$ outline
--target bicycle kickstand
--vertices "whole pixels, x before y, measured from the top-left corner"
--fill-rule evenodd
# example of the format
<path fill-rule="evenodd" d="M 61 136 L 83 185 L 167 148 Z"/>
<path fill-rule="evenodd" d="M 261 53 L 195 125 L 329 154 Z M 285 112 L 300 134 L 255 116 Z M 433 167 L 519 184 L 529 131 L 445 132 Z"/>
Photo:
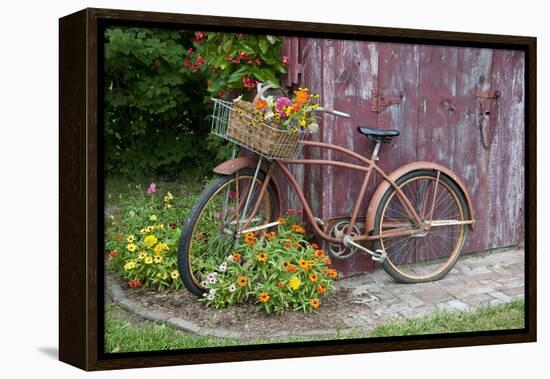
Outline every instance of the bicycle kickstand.
<path fill-rule="evenodd" d="M 386 259 L 387 255 L 385 251 L 381 249 L 377 249 L 376 251 L 373 251 L 359 244 L 354 241 L 353 240 L 351 235 L 346 235 L 343 239 L 343 244 L 347 247 L 353 246 L 354 247 L 370 255 L 371 255 L 372 260 L 381 263 Z"/>

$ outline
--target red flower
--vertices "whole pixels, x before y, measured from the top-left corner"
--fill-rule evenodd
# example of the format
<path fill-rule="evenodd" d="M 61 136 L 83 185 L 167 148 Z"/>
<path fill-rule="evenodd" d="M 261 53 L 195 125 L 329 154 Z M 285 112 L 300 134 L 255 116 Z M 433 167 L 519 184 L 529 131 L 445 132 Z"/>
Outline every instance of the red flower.
<path fill-rule="evenodd" d="M 252 65 L 253 61 L 252 60 L 248 60 L 248 63 L 247 61 L 248 65 Z"/>
<path fill-rule="evenodd" d="M 193 66 L 193 64 L 188 58 L 186 61 L 185 59 L 184 66 L 184 67 L 189 68 Z"/>
<path fill-rule="evenodd" d="M 290 242 L 284 242 L 284 246 L 287 248 L 288 248 L 292 247 L 292 243 Z"/>
<path fill-rule="evenodd" d="M 192 47 L 188 49 L 188 54 L 192 54 L 193 52 L 193 48 Z"/>
<path fill-rule="evenodd" d="M 262 64 L 261 63 L 260 59 L 258 58 L 256 58 L 255 63 L 258 65 Z"/>
<path fill-rule="evenodd" d="M 287 65 L 289 61 L 289 60 L 288 56 L 284 56 L 283 55 L 282 60 L 283 65 Z"/>
<path fill-rule="evenodd" d="M 244 59 L 248 58 L 248 54 L 246 52 L 242 52 L 239 54 L 239 58 L 246 58 Z"/>
<path fill-rule="evenodd" d="M 115 250 L 114 250 L 110 252 L 109 255 L 111 258 L 115 258 L 115 257 L 119 256 L 119 253 Z"/>
<path fill-rule="evenodd" d="M 224 91 L 220 91 L 218 95 L 219 98 L 223 98 L 225 94 Z"/>
<path fill-rule="evenodd" d="M 144 284 L 141 281 L 137 280 L 132 280 L 128 282 L 128 285 L 132 288 L 138 288 L 142 286 Z"/>
<path fill-rule="evenodd" d="M 296 212 L 292 209 L 287 209 L 287 215 L 291 215 L 295 213 Z"/>
<path fill-rule="evenodd" d="M 233 60 L 233 57 L 232 56 L 228 56 L 227 55 L 226 60 L 231 61 Z"/>
<path fill-rule="evenodd" d="M 296 210 L 296 214 L 299 215 L 303 215 L 303 210 Z"/>
<path fill-rule="evenodd" d="M 254 80 L 250 77 L 247 76 L 242 78 L 242 82 L 245 88 L 251 89 L 255 88 L 256 85 Z"/>

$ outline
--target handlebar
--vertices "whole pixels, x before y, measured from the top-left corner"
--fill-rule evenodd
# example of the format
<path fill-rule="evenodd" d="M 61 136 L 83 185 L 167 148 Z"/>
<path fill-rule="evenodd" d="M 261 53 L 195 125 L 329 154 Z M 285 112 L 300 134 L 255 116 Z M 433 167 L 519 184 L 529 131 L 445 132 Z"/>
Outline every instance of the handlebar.
<path fill-rule="evenodd" d="M 320 107 L 316 109 L 316 111 L 321 112 L 329 113 L 335 116 L 347 118 L 351 118 L 350 114 L 332 109 L 333 108 L 331 108 Z"/>

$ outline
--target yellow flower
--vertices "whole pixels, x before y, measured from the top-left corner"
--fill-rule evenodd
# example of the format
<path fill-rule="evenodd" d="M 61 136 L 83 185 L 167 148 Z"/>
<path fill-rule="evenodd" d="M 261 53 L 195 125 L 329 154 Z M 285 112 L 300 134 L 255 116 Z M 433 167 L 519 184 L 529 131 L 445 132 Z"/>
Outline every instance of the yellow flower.
<path fill-rule="evenodd" d="M 135 236 L 133 235 L 129 235 L 127 238 L 127 242 L 130 244 L 133 244 L 131 243 L 135 242 Z"/>
<path fill-rule="evenodd" d="M 126 262 L 124 266 L 124 270 L 128 271 L 129 270 L 134 269 L 136 267 L 136 263 L 133 261 L 130 261 Z"/>
<path fill-rule="evenodd" d="M 164 198 L 164 202 L 167 203 L 172 200 L 173 200 L 173 195 L 169 192 L 167 192 L 167 194 Z"/>
<path fill-rule="evenodd" d="M 150 236 L 145 237 L 144 242 L 145 244 L 148 248 L 152 248 L 158 241 L 157 237 L 156 237 L 153 235 L 148 235 Z"/>
<path fill-rule="evenodd" d="M 168 244 L 161 242 L 156 245 L 153 250 L 154 250 L 155 255 L 161 255 L 163 251 L 169 251 L 170 249 L 168 245 Z"/>
<path fill-rule="evenodd" d="M 153 258 L 150 256 L 148 256 L 144 258 L 144 263 L 147 264 L 152 264 L 153 262 Z"/>
<path fill-rule="evenodd" d="M 242 276 L 238 278 L 237 283 L 240 287 L 245 287 L 248 283 L 248 278 L 244 276 Z"/>
<path fill-rule="evenodd" d="M 262 253 L 259 253 L 256 257 L 259 262 L 263 262 L 267 261 L 268 258 L 268 254 L 264 252 L 260 252 Z"/>
<path fill-rule="evenodd" d="M 306 125 L 306 121 L 303 119 L 299 121 L 299 123 L 301 127 L 305 127 Z"/>
<path fill-rule="evenodd" d="M 149 221 L 153 222 L 157 221 L 157 217 L 156 215 L 152 215 L 149 217 Z"/>
<path fill-rule="evenodd" d="M 296 290 L 300 287 L 301 282 L 299 278 L 295 275 L 289 280 L 288 284 L 291 289 Z"/>
<path fill-rule="evenodd" d="M 133 243 L 128 243 L 130 244 L 126 245 L 126 249 L 131 252 L 133 252 L 137 249 L 137 245 L 136 245 Z"/>
<path fill-rule="evenodd" d="M 165 204 L 166 208 L 170 209 L 171 207 L 172 209 L 172 205 L 168 203 Z"/>
<path fill-rule="evenodd" d="M 140 234 L 142 235 L 147 233 L 147 232 L 146 228 L 142 228 L 141 230 L 140 228 Z"/>
<path fill-rule="evenodd" d="M 158 272 L 156 275 L 156 277 L 160 279 L 160 277 L 161 279 L 163 275 L 162 274 L 162 273 Z"/>
<path fill-rule="evenodd" d="M 145 259 L 147 257 L 147 253 L 143 251 L 139 254 L 138 258 L 141 260 Z"/>
<path fill-rule="evenodd" d="M 153 261 L 154 259 L 154 263 L 158 264 L 163 262 L 163 257 L 159 255 L 155 256 L 154 255 Z"/>
<path fill-rule="evenodd" d="M 176 270 L 175 270 L 171 272 L 170 275 L 173 280 L 175 280 L 179 278 L 179 272 Z"/>

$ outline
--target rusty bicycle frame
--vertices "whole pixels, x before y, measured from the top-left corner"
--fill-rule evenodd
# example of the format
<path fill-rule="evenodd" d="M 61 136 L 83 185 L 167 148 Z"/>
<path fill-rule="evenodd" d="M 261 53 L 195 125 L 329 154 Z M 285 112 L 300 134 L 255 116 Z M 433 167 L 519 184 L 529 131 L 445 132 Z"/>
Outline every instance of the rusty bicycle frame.
<path fill-rule="evenodd" d="M 377 141 L 370 159 L 366 158 L 355 152 L 340 146 L 326 143 L 309 141 L 299 141 L 304 147 L 313 148 L 331 149 L 358 160 L 361 164 L 355 164 L 336 160 L 314 159 L 273 159 L 264 170 L 266 174 L 256 201 L 247 220 L 246 212 L 257 174 L 263 164 L 262 156 L 256 161 L 246 158 L 237 158 L 224 162 L 213 170 L 218 173 L 227 175 L 235 173 L 238 177 L 238 171 L 243 168 L 256 168 L 255 177 L 243 193 L 249 193 L 242 200 L 237 199 L 237 208 L 234 216 L 237 226 L 237 234 L 242 234 L 275 226 L 279 222 L 272 222 L 251 228 L 247 228 L 258 210 L 268 185 L 273 178 L 273 174 L 276 169 L 280 169 L 295 191 L 304 209 L 304 213 L 317 235 L 323 239 L 332 243 L 343 243 L 347 246 L 352 245 L 366 251 L 369 249 L 359 246 L 357 242 L 377 240 L 383 238 L 397 237 L 425 233 L 433 226 L 454 225 L 469 225 L 472 229 L 474 225 L 474 214 L 470 196 L 464 185 L 457 176 L 448 169 L 435 163 L 421 161 L 410 163 L 396 170 L 389 175 L 384 172 L 376 163 L 381 142 Z M 331 237 L 320 228 L 308 202 L 296 179 L 287 167 L 292 164 L 301 165 L 326 165 L 355 170 L 363 173 L 364 177 L 353 209 L 348 227 L 348 233 L 352 230 L 357 221 L 359 214 L 373 171 L 377 172 L 383 179 L 369 202 L 364 232 L 360 235 L 352 236 L 348 235 L 341 238 Z M 438 171 L 433 193 L 429 221 L 423 221 L 407 197 L 396 183 L 397 178 L 408 172 L 417 169 L 429 169 Z M 441 172 L 453 179 L 465 195 L 470 212 L 470 220 L 432 220 L 433 211 Z M 368 233 L 372 228 L 377 206 L 389 186 L 394 187 L 397 195 L 410 219 L 414 221 L 415 228 L 403 227 L 396 225 L 386 225 L 394 229 L 374 235 Z M 239 212 L 246 219 L 239 221 Z M 423 204 L 424 209 L 428 204 Z"/>

